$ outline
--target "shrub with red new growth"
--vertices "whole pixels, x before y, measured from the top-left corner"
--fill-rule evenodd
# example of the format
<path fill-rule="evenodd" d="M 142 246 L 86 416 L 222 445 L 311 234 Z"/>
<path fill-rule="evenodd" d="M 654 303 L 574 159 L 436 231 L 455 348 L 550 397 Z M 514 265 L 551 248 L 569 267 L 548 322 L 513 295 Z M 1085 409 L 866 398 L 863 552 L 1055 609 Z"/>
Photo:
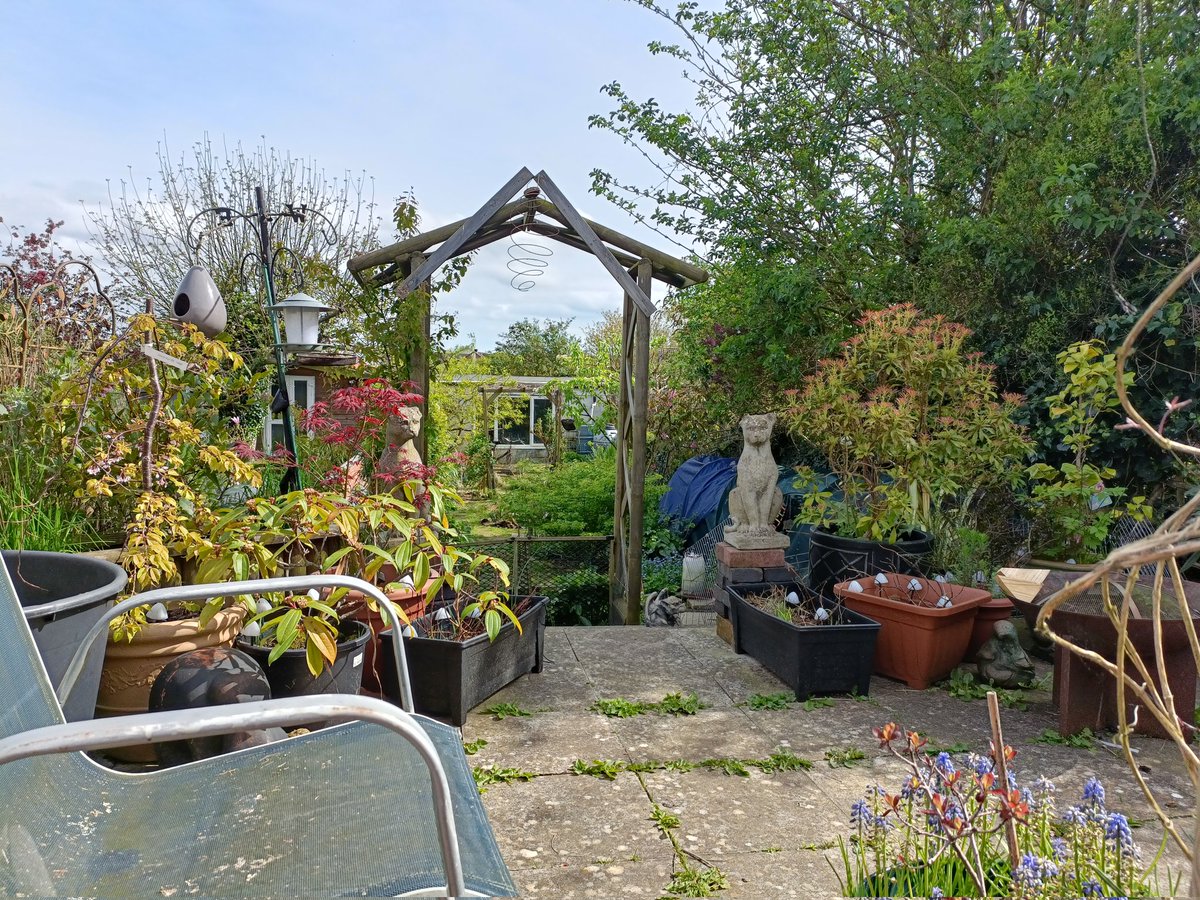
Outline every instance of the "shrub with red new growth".
<path fill-rule="evenodd" d="M 338 389 L 332 393 L 329 400 L 316 403 L 301 416 L 300 427 L 334 451 L 330 457 L 321 460 L 321 467 L 316 471 L 307 471 L 309 477 L 326 489 L 339 491 L 346 496 L 369 489 L 373 479 L 390 486 L 406 480 L 430 481 L 434 473 L 429 467 L 405 465 L 381 469 L 379 463 L 386 450 L 399 449 L 387 441 L 388 419 L 405 414 L 404 410 L 419 406 L 424 398 L 415 391 L 416 385 L 405 381 L 398 389 L 382 378 L 366 379 L 362 384 Z"/>

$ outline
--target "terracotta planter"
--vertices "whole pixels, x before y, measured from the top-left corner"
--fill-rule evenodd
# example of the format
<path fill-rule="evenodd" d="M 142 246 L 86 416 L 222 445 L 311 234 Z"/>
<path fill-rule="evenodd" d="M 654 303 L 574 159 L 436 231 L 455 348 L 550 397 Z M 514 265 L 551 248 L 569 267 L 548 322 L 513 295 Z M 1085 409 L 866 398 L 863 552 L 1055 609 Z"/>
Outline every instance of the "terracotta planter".
<path fill-rule="evenodd" d="M 871 577 L 880 572 L 919 575 L 923 564 L 933 551 L 932 537 L 920 532 L 913 532 L 894 544 L 841 536 L 817 527 L 811 532 L 809 548 L 809 588 L 829 598 L 834 585 L 839 582 Z"/>
<path fill-rule="evenodd" d="M 369 628 L 370 636 L 365 646 L 362 676 L 362 691 L 376 697 L 384 697 L 379 656 L 381 650 L 380 633 L 391 627 L 381 614 L 370 607 L 364 595 L 356 590 L 351 590 L 339 601 L 338 608 L 341 616 L 361 623 Z M 410 621 L 423 615 L 427 609 L 424 590 L 401 589 L 394 591 L 388 591 L 384 593 Z"/>
<path fill-rule="evenodd" d="M 924 689 L 946 676 L 963 661 L 980 604 L 990 598 L 986 591 L 954 585 L 943 585 L 928 579 L 902 574 L 887 573 L 887 584 L 878 585 L 871 579 L 860 579 L 861 591 L 851 590 L 849 581 L 834 585 L 834 593 L 850 609 L 880 623 L 881 628 L 876 645 L 874 668 L 876 673 L 903 681 L 911 688 Z M 936 607 L 938 600 L 944 594 L 950 597 L 952 605 L 944 608 Z M 918 589 L 909 592 L 908 585 L 914 581 Z"/>
<path fill-rule="evenodd" d="M 995 623 L 1011 618 L 1015 608 L 1013 602 L 1006 597 L 988 599 L 980 604 L 965 658 L 969 660 L 973 660 L 977 651 L 993 636 Z"/>
<path fill-rule="evenodd" d="M 242 606 L 234 606 L 220 611 L 201 629 L 198 618 L 147 624 L 137 633 L 132 641 L 107 642 L 96 706 L 97 718 L 148 712 L 151 685 L 164 666 L 173 659 L 187 652 L 210 647 L 231 646 L 247 613 Z M 127 762 L 153 762 L 155 758 L 153 745 L 107 750 L 108 755 Z"/>

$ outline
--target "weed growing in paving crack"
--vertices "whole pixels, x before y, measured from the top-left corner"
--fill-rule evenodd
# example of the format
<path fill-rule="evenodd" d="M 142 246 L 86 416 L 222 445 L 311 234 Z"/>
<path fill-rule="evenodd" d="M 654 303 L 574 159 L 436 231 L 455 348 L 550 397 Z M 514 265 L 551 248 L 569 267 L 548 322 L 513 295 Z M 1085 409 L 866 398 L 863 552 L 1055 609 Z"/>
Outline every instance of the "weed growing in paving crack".
<path fill-rule="evenodd" d="M 853 747 L 847 747 L 826 750 L 824 756 L 830 768 L 843 767 L 849 768 L 855 763 L 866 759 L 865 753 L 860 749 Z"/>
<path fill-rule="evenodd" d="M 511 783 L 516 781 L 527 782 L 537 777 L 537 773 L 521 770 L 514 767 L 507 767 L 492 765 L 473 767 L 473 776 L 480 793 L 484 793 L 489 785 L 500 783 Z"/>
<path fill-rule="evenodd" d="M 487 740 L 482 738 L 473 741 L 465 742 L 463 743 L 465 755 L 475 755 L 481 749 L 488 744 Z"/>
<path fill-rule="evenodd" d="M 640 715 L 650 710 L 654 704 L 626 700 L 622 698 L 614 698 L 612 699 L 602 699 L 595 702 L 589 709 L 609 717 L 626 718 Z"/>
<path fill-rule="evenodd" d="M 803 708 L 807 711 L 812 711 L 821 708 L 833 707 L 835 704 L 831 698 L 825 697 L 810 697 L 803 702 Z"/>
<path fill-rule="evenodd" d="M 1028 697 L 1022 689 L 1011 689 L 995 688 L 978 682 L 970 672 L 964 669 L 958 669 L 951 673 L 950 677 L 929 690 L 943 689 L 952 697 L 965 701 L 985 699 L 988 692 L 994 690 L 1003 706 L 1024 711 L 1028 708 Z M 1039 687 L 1035 683 L 1034 688 Z"/>
<path fill-rule="evenodd" d="M 1066 746 L 1082 749 L 1093 749 L 1095 737 L 1091 729 L 1085 728 L 1077 734 L 1064 736 L 1051 729 L 1044 730 L 1040 735 L 1033 739 L 1035 743 Z"/>
<path fill-rule="evenodd" d="M 681 826 L 680 817 L 664 809 L 656 803 L 653 807 L 650 817 L 658 829 L 671 843 L 679 868 L 673 875 L 671 881 L 666 889 L 667 896 L 688 897 L 711 897 L 718 891 L 726 889 L 730 886 L 727 878 L 718 868 L 706 866 L 702 869 L 691 867 L 687 856 L 682 849 L 673 831 Z"/>
<path fill-rule="evenodd" d="M 786 692 L 772 694 L 754 694 L 743 704 L 753 710 L 786 710 L 795 699 L 794 693 Z"/>
<path fill-rule="evenodd" d="M 502 720 L 508 717 L 527 717 L 532 715 L 532 712 L 524 709 L 514 703 L 498 703 L 486 708 L 484 712 L 491 715 L 497 720 Z"/>
<path fill-rule="evenodd" d="M 681 759 L 664 761 L 652 760 L 633 762 L 618 760 L 575 760 L 569 770 L 570 774 L 590 776 L 613 781 L 621 772 L 642 773 L 660 771 L 686 772 L 698 768 L 717 770 L 729 775 L 748 777 L 752 767 L 768 774 L 783 771 L 793 771 L 812 768 L 812 762 L 785 749 L 780 749 L 765 758 L 757 759 L 715 758 L 695 762 Z"/>
<path fill-rule="evenodd" d="M 601 699 L 592 704 L 589 709 L 609 717 L 626 718 L 653 712 L 668 715 L 693 715 L 700 709 L 708 708 L 709 704 L 703 703 L 694 692 L 685 696 L 678 692 L 664 696 L 662 701 L 654 702 L 633 701 L 622 698 Z"/>

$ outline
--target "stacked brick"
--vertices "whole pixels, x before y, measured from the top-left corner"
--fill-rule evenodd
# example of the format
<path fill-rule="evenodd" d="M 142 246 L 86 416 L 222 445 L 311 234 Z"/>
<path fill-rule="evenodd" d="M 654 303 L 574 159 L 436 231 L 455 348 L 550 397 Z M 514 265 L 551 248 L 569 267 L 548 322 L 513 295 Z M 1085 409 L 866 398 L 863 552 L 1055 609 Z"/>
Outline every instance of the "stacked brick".
<path fill-rule="evenodd" d="M 713 595 L 718 615 L 717 632 L 727 643 L 732 643 L 732 627 L 729 617 L 729 586 L 738 584 L 783 583 L 795 581 L 798 574 L 785 562 L 783 549 L 740 550 L 723 542 L 716 545 L 717 580 Z"/>

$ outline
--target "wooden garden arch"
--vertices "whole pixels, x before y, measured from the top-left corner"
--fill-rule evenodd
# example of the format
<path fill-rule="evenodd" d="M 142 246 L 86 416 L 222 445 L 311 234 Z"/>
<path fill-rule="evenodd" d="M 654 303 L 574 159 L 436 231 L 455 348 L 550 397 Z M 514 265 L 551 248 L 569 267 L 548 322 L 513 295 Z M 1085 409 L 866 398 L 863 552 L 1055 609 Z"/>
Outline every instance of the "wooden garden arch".
<path fill-rule="evenodd" d="M 400 281 L 395 293 L 399 301 L 422 285 L 426 288 L 417 295 L 424 304 L 425 338 L 412 362 L 414 378 L 427 398 L 429 389 L 429 281 L 433 273 L 449 260 L 512 235 L 518 228 L 539 224 L 539 215 L 551 220 L 538 234 L 594 255 L 624 291 L 622 361 L 617 415 L 618 447 L 613 547 L 610 565 L 610 621 L 615 624 L 639 622 L 641 601 L 644 486 L 647 464 L 647 425 L 650 319 L 656 309 L 650 298 L 653 279 L 681 289 L 708 279 L 707 271 L 581 216 L 544 170 L 535 175 L 523 167 L 471 217 L 351 258 L 347 267 L 361 285 L 376 287 Z"/>

